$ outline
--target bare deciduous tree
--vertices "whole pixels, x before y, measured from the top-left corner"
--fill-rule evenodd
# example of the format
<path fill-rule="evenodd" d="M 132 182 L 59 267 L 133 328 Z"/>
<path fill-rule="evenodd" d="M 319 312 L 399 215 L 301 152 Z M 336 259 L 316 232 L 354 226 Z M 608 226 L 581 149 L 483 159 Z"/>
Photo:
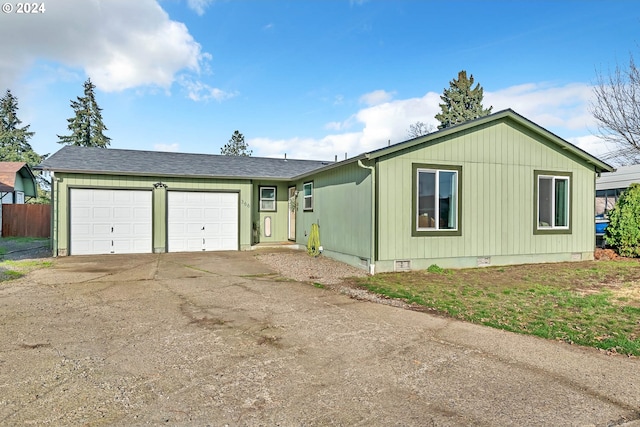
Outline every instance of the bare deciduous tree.
<path fill-rule="evenodd" d="M 598 73 L 594 90 L 595 99 L 592 101 L 590 110 L 598 124 L 598 134 L 603 140 L 614 143 L 615 149 L 602 157 L 606 160 L 614 160 L 622 165 L 640 163 L 640 70 L 635 63 L 632 55 L 627 70 L 617 65 L 614 71 L 606 75 Z"/>
<path fill-rule="evenodd" d="M 428 125 L 420 121 L 418 121 L 410 125 L 407 131 L 409 138 L 416 138 L 421 136 L 426 135 L 434 131 L 435 127 L 430 124 Z"/>

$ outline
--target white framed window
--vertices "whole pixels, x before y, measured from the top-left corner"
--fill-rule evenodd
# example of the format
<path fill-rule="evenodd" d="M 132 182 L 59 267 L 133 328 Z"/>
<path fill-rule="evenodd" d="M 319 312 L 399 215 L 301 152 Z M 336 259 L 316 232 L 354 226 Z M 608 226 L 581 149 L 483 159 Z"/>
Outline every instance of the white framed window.
<path fill-rule="evenodd" d="M 536 217 L 536 231 L 550 231 L 571 232 L 570 218 L 571 210 L 571 173 L 565 173 L 557 172 L 535 171 Z"/>
<path fill-rule="evenodd" d="M 260 187 L 260 211 L 276 211 L 276 187 Z"/>
<path fill-rule="evenodd" d="M 313 209 L 313 182 L 303 183 L 303 210 L 308 211 L 314 210 Z"/>
<path fill-rule="evenodd" d="M 413 208 L 414 218 L 413 235 L 460 235 L 460 181 L 461 167 L 453 166 L 427 165 L 414 164 Z"/>

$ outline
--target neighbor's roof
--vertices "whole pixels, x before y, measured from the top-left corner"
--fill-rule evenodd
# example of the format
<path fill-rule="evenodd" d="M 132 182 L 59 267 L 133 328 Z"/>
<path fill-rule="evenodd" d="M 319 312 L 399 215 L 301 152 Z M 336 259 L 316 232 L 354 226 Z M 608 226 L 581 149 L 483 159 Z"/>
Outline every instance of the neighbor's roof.
<path fill-rule="evenodd" d="M 332 162 L 271 158 L 166 152 L 145 151 L 73 146 L 65 146 L 42 163 L 39 168 L 56 172 L 108 174 L 177 176 L 263 179 L 290 179 L 294 177 L 328 165 Z"/>
<path fill-rule="evenodd" d="M 0 162 L 0 192 L 9 192 L 14 191 L 16 174 L 19 173 L 24 177 L 35 181 L 33 174 L 25 162 Z"/>
<path fill-rule="evenodd" d="M 631 165 L 629 166 L 620 166 L 612 173 L 606 173 L 597 178 L 596 183 L 596 190 L 615 189 L 623 189 L 628 187 L 633 183 L 640 183 L 640 165 Z"/>

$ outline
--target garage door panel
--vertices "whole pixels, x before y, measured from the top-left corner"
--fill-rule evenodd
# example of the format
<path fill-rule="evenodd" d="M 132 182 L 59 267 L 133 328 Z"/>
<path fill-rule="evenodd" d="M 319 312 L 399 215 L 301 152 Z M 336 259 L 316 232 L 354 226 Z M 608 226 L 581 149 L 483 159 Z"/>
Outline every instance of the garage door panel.
<path fill-rule="evenodd" d="M 107 219 L 111 217 L 111 211 L 112 209 L 108 207 L 94 207 L 91 211 L 89 217 L 84 218 L 89 221 L 92 221 L 96 219 Z"/>
<path fill-rule="evenodd" d="M 152 221 L 151 192 L 141 190 L 71 189 L 70 194 L 70 255 L 88 254 L 131 253 L 148 253 L 152 251 Z"/>
<path fill-rule="evenodd" d="M 236 220 L 237 218 L 237 209 L 226 208 L 222 208 L 220 218 L 226 221 L 231 222 Z"/>
<path fill-rule="evenodd" d="M 169 191 L 168 196 L 168 239 L 170 252 L 187 251 L 238 250 L 238 193 L 197 192 L 179 192 Z"/>

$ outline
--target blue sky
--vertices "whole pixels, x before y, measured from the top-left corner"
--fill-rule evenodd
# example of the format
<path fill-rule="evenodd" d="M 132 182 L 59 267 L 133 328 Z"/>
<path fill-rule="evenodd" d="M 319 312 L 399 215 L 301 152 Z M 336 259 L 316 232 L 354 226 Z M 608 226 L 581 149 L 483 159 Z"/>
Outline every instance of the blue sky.
<path fill-rule="evenodd" d="M 282 156 L 328 160 L 352 155 L 408 139 L 407 128 L 418 120 L 436 127 L 439 96 L 461 69 L 468 71 L 485 90 L 484 105 L 496 111 L 510 108 L 595 155 L 608 150 L 592 133 L 597 129 L 588 109 L 597 72 L 627 64 L 630 55 L 640 52 L 640 3 L 633 1 L 351 1 L 327 0 L 323 1 L 103 0 L 44 0 L 45 13 L 34 14 L 0 13 L 0 91 L 10 89 L 19 99 L 19 118 L 36 132 L 30 143 L 39 154 L 58 151 L 57 135 L 68 134 L 66 119 L 73 115 L 69 102 L 82 94 L 82 84 L 89 76 L 97 86 L 96 95 L 114 148 L 191 152 L 217 154 L 236 129 L 243 133 L 255 156 Z"/>

